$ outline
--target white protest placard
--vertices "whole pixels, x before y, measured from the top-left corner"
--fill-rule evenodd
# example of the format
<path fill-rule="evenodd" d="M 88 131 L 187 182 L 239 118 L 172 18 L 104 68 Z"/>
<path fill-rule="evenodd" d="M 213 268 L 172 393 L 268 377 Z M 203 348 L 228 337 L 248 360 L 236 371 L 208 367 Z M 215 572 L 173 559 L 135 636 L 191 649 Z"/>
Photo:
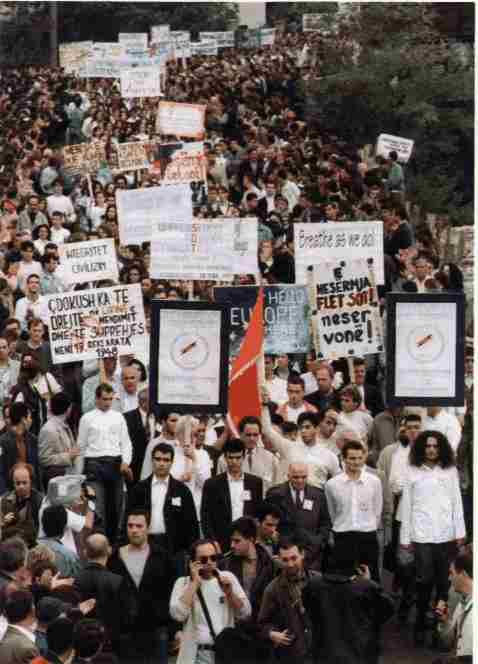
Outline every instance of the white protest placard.
<path fill-rule="evenodd" d="M 120 77 L 121 87 L 121 95 L 125 98 L 150 97 L 156 97 L 161 95 L 160 80 L 160 69 L 157 67 L 137 67 L 129 69 L 122 69 Z"/>
<path fill-rule="evenodd" d="M 48 325 L 53 364 L 131 354 L 144 347 L 144 337 L 146 333 L 142 291 L 140 284 L 134 284 L 56 294 L 45 297 L 45 317 Z"/>
<path fill-rule="evenodd" d="M 159 102 L 157 121 L 157 131 L 162 134 L 195 138 L 199 139 L 203 137 L 205 129 L 204 128 L 206 106 L 194 104 L 167 102 Z"/>
<path fill-rule="evenodd" d="M 232 270 L 234 274 L 258 274 L 259 270 L 258 265 L 258 223 L 256 217 L 234 218 L 225 218 L 225 221 L 234 225 L 234 262 L 232 266 Z"/>
<path fill-rule="evenodd" d="M 207 31 L 205 32 L 200 32 L 199 37 L 201 42 L 208 41 L 216 41 L 219 48 L 231 47 L 235 47 L 235 42 L 234 31 Z"/>
<path fill-rule="evenodd" d="M 188 184 L 179 184 L 166 187 L 150 187 L 145 189 L 129 190 L 116 190 L 116 199 L 120 237 L 122 244 L 140 244 L 151 241 L 153 233 L 153 225 L 157 223 L 163 223 L 167 221 L 183 223 L 192 223 L 192 205 L 191 190 Z"/>
<path fill-rule="evenodd" d="M 87 61 L 92 55 L 93 41 L 85 41 L 83 42 L 76 42 L 60 44 L 59 49 L 59 59 L 60 67 L 64 68 L 66 74 L 76 74 L 79 76 L 84 76 Z"/>
<path fill-rule="evenodd" d="M 358 222 L 330 222 L 323 224 L 298 223 L 294 225 L 294 247 L 296 278 L 296 284 L 307 284 L 306 270 L 309 266 L 319 264 L 324 261 L 333 259 L 338 260 L 355 258 L 374 259 L 375 276 L 378 284 L 384 284 L 383 231 L 383 221 L 374 221 Z"/>
<path fill-rule="evenodd" d="M 266 29 L 264 28 L 260 30 L 260 36 L 261 46 L 272 46 L 275 42 L 275 32 L 276 32 L 274 28 L 270 28 Z"/>
<path fill-rule="evenodd" d="M 317 13 L 315 14 L 303 14 L 302 19 L 302 28 L 304 32 L 311 31 L 320 31 L 321 29 L 322 15 Z"/>
<path fill-rule="evenodd" d="M 405 163 L 407 163 L 409 160 L 413 151 L 414 141 L 410 139 L 395 136 L 386 134 L 380 134 L 377 141 L 376 155 L 381 156 L 388 159 L 390 151 L 396 151 L 398 156 L 398 161 Z"/>
<path fill-rule="evenodd" d="M 148 33 L 119 33 L 118 38 L 118 42 L 126 46 L 131 46 L 146 49 L 148 48 Z"/>
<path fill-rule="evenodd" d="M 190 33 L 189 31 L 185 31 L 181 30 L 182 31 L 170 31 L 169 36 L 170 41 L 171 41 L 176 44 L 179 43 L 189 42 L 191 38 Z"/>
<path fill-rule="evenodd" d="M 66 284 L 84 283 L 98 280 L 111 279 L 118 282 L 118 269 L 115 246 L 113 238 L 80 242 L 59 244 L 58 250 L 62 269 L 62 278 Z"/>
<path fill-rule="evenodd" d="M 151 29 L 151 44 L 158 44 L 164 42 L 170 41 L 170 26 L 165 24 L 164 25 L 152 26 Z"/>
<path fill-rule="evenodd" d="M 89 78 L 119 78 L 121 71 L 121 60 L 125 58 L 125 49 L 124 45 L 114 42 L 94 42 L 91 51 L 91 56 L 87 61 L 85 67 L 85 76 Z"/>
<path fill-rule="evenodd" d="M 197 55 L 200 56 L 218 56 L 218 44 L 216 40 L 211 40 L 196 42 L 190 42 L 191 54 L 193 56 Z"/>
<path fill-rule="evenodd" d="M 143 142 L 130 142 L 126 143 L 120 143 L 116 145 L 117 159 L 117 171 L 130 171 L 148 169 L 150 165 L 148 158 L 147 147 L 150 144 Z"/>
<path fill-rule="evenodd" d="M 373 266 L 363 259 L 329 261 L 317 264 L 308 272 L 313 300 L 312 322 L 314 331 L 314 340 L 318 359 L 336 360 L 347 357 L 358 357 L 383 351 L 383 335 L 381 319 L 379 314 L 377 290 L 374 285 Z"/>
<path fill-rule="evenodd" d="M 162 184 L 168 184 L 187 183 L 197 181 L 206 181 L 207 177 L 206 169 L 207 165 L 204 150 L 204 144 L 200 141 L 195 142 L 178 144 L 161 144 L 160 151 L 167 156 L 163 163 L 159 160 L 154 162 L 154 172 L 160 171 Z M 168 145 L 172 146 L 168 151 Z"/>
<path fill-rule="evenodd" d="M 154 238 L 151 243 L 151 277 L 160 279 L 211 280 L 219 280 L 230 281 L 233 277 L 234 240 L 233 240 L 234 228 L 232 224 L 218 220 L 205 220 L 201 219 L 188 224 L 182 223 L 166 222 L 155 225 Z"/>

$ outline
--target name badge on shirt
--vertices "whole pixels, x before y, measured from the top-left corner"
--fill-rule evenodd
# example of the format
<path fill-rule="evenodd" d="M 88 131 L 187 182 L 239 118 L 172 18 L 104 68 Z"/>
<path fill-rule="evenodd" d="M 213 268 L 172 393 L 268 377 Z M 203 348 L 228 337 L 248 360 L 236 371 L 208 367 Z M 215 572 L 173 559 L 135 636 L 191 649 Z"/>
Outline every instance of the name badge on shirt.
<path fill-rule="evenodd" d="M 244 490 L 242 495 L 243 501 L 250 501 L 251 499 L 251 494 L 250 490 Z"/>
<path fill-rule="evenodd" d="M 181 498 L 180 496 L 178 497 L 173 497 L 172 500 L 172 506 L 181 507 Z"/>
<path fill-rule="evenodd" d="M 360 502 L 359 505 L 359 509 L 364 512 L 369 510 L 369 505 L 365 502 Z"/>
<path fill-rule="evenodd" d="M 313 501 L 309 499 L 304 499 L 303 504 L 302 506 L 304 510 L 311 511 L 312 511 L 313 507 Z"/>

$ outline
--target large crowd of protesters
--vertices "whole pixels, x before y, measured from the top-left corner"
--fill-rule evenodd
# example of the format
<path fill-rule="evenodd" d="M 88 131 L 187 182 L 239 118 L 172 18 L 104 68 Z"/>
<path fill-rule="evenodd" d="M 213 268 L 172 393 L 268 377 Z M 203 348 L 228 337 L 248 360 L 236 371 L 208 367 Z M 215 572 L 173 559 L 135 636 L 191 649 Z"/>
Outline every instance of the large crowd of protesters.
<path fill-rule="evenodd" d="M 381 624 L 393 616 L 419 653 L 428 643 L 448 653 L 435 656 L 465 662 L 472 654 L 473 418 L 473 347 L 466 345 L 464 406 L 393 407 L 385 401 L 386 354 L 369 355 L 352 363 L 319 361 L 314 354 L 266 356 L 262 417 L 244 417 L 235 438 L 224 413 L 211 417 L 167 411 L 154 415 L 149 408 L 149 354 L 54 365 L 41 306 L 49 294 L 112 285 L 110 280 L 72 286 L 65 281 L 58 249 L 63 243 L 114 238 L 121 284 L 141 284 L 147 322 L 153 299 L 212 301 L 214 282 L 151 279 L 149 245 L 121 245 L 115 191 L 159 185 L 161 176 L 147 171 L 114 173 L 106 162 L 97 172 L 73 174 L 64 167 L 62 146 L 103 141 L 109 159 L 118 143 L 140 140 L 169 141 L 155 132 L 158 99 L 124 100 L 116 79 L 80 79 L 57 68 L 26 66 L 0 71 L 0 495 L 0 663 L 163 662 L 177 656 L 179 664 L 322 661 L 370 664 L 379 660 Z M 255 216 L 258 220 L 260 276 L 264 284 L 295 284 L 294 223 L 383 220 L 385 283 L 378 288 L 383 316 L 387 292 L 427 293 L 464 291 L 461 266 L 443 261 L 428 225 L 409 221 L 405 169 L 395 153 L 375 158 L 306 111 L 307 85 L 321 76 L 320 44 L 309 35 L 282 33 L 274 46 L 256 50 L 224 49 L 220 55 L 168 62 L 164 99 L 207 105 L 204 142 L 208 181 L 196 190 L 194 215 L 204 218 Z M 321 48 L 335 49 L 338 58 L 348 58 L 347 41 L 323 41 Z M 255 275 L 236 275 L 234 285 L 255 284 Z M 386 593 L 381 585 L 394 575 Z"/>

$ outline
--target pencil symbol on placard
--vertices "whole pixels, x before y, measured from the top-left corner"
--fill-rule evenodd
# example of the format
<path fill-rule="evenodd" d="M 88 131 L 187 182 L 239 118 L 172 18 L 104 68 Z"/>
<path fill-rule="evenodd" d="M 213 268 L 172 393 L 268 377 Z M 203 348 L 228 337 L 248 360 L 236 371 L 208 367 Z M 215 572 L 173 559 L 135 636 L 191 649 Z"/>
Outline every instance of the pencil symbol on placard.
<path fill-rule="evenodd" d="M 431 334 L 430 334 L 425 337 L 422 338 L 417 341 L 417 347 L 421 347 L 431 340 L 433 335 Z"/>
<path fill-rule="evenodd" d="M 193 341 L 181 350 L 180 353 L 181 356 L 186 354 L 193 349 L 197 345 L 197 341 Z"/>

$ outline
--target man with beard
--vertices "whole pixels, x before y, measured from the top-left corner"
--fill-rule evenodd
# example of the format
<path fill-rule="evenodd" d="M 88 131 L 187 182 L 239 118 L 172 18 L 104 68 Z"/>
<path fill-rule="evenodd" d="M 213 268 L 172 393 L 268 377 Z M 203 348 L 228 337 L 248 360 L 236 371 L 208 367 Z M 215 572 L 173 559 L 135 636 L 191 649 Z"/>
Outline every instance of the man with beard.
<path fill-rule="evenodd" d="M 304 564 L 304 547 L 297 538 L 282 539 L 279 544 L 279 558 L 282 568 L 280 575 L 273 580 L 266 588 L 258 618 L 259 627 L 262 638 L 273 643 L 276 660 L 284 664 L 294 664 L 298 662 L 307 662 L 310 654 L 311 638 L 311 626 L 309 617 L 306 612 L 302 600 L 302 591 L 311 578 L 316 572 L 306 570 Z"/>

